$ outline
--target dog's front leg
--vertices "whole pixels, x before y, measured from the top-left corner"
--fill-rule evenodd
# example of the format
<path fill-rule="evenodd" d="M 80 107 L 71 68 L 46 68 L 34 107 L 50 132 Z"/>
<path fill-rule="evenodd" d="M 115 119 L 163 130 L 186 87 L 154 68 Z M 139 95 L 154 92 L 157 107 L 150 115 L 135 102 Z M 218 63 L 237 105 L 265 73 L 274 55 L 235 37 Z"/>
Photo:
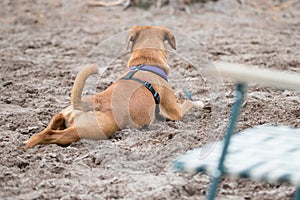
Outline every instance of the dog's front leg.
<path fill-rule="evenodd" d="M 202 108 L 204 107 L 204 103 L 203 102 L 199 100 L 199 101 L 186 100 L 181 104 L 179 105 L 181 110 L 182 116 L 184 116 L 187 112 L 193 108 Z"/>
<path fill-rule="evenodd" d="M 179 121 L 182 120 L 183 116 L 189 111 L 193 108 L 203 108 L 205 104 L 201 101 L 194 101 L 190 100 L 190 95 L 184 94 L 185 95 L 179 94 L 175 95 L 172 89 L 168 88 L 169 89 L 164 90 L 164 97 L 166 97 L 162 99 L 162 106 L 163 116 L 171 120 L 175 120 Z"/>

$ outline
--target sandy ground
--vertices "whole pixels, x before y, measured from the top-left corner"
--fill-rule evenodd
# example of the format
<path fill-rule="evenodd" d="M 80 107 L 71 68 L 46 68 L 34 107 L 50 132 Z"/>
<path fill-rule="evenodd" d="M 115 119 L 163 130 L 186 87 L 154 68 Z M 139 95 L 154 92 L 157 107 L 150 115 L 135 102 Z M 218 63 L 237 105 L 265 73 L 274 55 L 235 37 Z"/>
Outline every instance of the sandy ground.
<path fill-rule="evenodd" d="M 210 178 L 204 174 L 189 175 L 175 172 L 171 164 L 176 156 L 193 148 L 222 137 L 222 131 L 227 120 L 233 97 L 233 82 L 219 80 L 211 81 L 203 74 L 203 68 L 211 60 L 219 60 L 253 64 L 269 68 L 300 73 L 300 20 L 300 3 L 285 4 L 280 1 L 243 1 L 247 4 L 241 5 L 236 1 L 226 0 L 189 6 L 186 11 L 173 9 L 168 6 L 157 9 L 144 10 L 136 8 L 130 8 L 124 11 L 120 6 L 107 8 L 86 6 L 84 1 L 57 0 L 53 1 L 19 0 L 1 0 L 0 5 L 0 80 L 0 153 L 0 199 L 200 199 L 204 199 Z M 158 122 L 144 130 L 126 129 L 119 132 L 111 140 L 97 141 L 82 140 L 65 148 L 54 145 L 36 147 L 25 152 L 17 148 L 19 144 L 46 127 L 52 116 L 70 104 L 70 92 L 77 72 L 87 63 L 96 62 L 101 66 L 109 68 L 102 75 L 92 77 L 87 83 L 84 94 L 91 94 L 101 91 L 111 84 L 125 68 L 128 56 L 124 50 L 126 31 L 134 25 L 162 25 L 176 32 L 178 52 L 170 51 L 169 63 L 172 67 L 170 81 L 176 90 L 184 89 L 190 91 L 194 99 L 201 99 L 209 104 L 203 109 L 196 109 L 187 114 L 182 122 Z M 296 127 L 300 126 L 300 93 L 279 90 L 251 85 L 238 127 L 240 130 L 260 124 L 282 124 Z M 220 185 L 218 199 L 290 199 L 295 188 L 287 184 L 275 184 L 260 183 L 245 179 L 233 179 L 225 178 Z"/>

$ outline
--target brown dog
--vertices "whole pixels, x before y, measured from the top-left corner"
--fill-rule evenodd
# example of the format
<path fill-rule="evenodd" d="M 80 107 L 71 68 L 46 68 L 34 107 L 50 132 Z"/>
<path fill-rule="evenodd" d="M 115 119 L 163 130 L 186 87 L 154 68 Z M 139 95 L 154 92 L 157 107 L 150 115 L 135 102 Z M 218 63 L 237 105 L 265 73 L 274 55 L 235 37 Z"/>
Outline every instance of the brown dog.
<path fill-rule="evenodd" d="M 150 124 L 156 119 L 161 118 L 172 120 L 181 120 L 184 114 L 192 108 L 204 106 L 201 101 L 195 101 L 185 100 L 181 105 L 176 102 L 176 97 L 171 87 L 167 81 L 167 75 L 169 74 L 170 68 L 167 62 L 167 50 L 164 42 L 167 41 L 172 48 L 176 50 L 176 44 L 174 34 L 163 27 L 135 26 L 130 31 L 127 43 L 127 48 L 131 47 L 131 56 L 128 65 L 128 69 L 121 78 L 114 83 L 105 90 L 92 96 L 87 96 L 81 99 L 82 90 L 86 80 L 90 75 L 98 73 L 98 67 L 94 64 L 86 66 L 82 70 L 77 76 L 72 90 L 71 97 L 72 105 L 63 110 L 58 114 L 53 117 L 46 129 L 30 138 L 25 144 L 26 149 L 31 148 L 39 144 L 49 144 L 53 143 L 58 145 L 65 146 L 77 141 L 82 138 L 95 139 L 106 139 L 112 135 L 117 131 L 126 127 L 131 127 L 140 128 Z"/>

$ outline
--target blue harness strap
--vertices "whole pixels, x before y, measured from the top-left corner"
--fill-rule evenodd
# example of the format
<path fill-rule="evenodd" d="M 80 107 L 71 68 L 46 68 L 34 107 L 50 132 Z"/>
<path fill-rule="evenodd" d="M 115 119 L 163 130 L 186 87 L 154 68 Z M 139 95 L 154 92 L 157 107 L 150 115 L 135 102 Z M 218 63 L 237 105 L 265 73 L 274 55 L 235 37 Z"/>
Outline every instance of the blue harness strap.
<path fill-rule="evenodd" d="M 146 70 L 143 69 L 144 65 L 138 65 L 140 66 L 132 67 L 130 70 L 122 79 L 123 80 L 132 80 L 140 83 L 144 85 L 151 93 L 152 94 L 156 105 L 155 110 L 155 115 L 156 119 L 160 121 L 164 121 L 165 120 L 160 114 L 160 110 L 159 106 L 160 102 L 160 97 L 159 95 L 153 87 L 152 84 L 146 81 L 143 81 L 137 78 L 135 78 L 133 77 L 136 72 L 140 70 L 143 71 L 148 71 L 158 75 L 165 79 L 167 82 L 167 79 L 163 76 L 157 73 L 157 70 L 153 71 L 151 71 L 150 66 L 149 67 L 148 65 Z M 156 66 L 155 68 L 157 68 Z"/>

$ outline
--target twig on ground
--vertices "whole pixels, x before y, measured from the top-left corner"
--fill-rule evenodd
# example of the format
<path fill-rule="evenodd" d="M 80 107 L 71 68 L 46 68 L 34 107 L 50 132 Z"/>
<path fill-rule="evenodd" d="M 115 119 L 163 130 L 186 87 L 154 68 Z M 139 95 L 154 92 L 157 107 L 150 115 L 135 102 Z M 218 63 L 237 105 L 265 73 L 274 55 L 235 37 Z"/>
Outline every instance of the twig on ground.
<path fill-rule="evenodd" d="M 294 0 L 289 0 L 287 1 L 282 3 L 278 5 L 274 6 L 271 7 L 271 10 L 275 11 L 279 11 L 283 10 L 287 8 L 290 8 L 295 3 Z"/>
<path fill-rule="evenodd" d="M 120 0 L 112 1 L 108 2 L 102 1 L 92 0 L 88 2 L 87 5 L 92 6 L 102 6 L 106 7 L 115 6 L 122 4 L 126 2 L 127 5 L 129 3 L 126 1 L 129 1 L 130 4 L 130 0 Z"/>

